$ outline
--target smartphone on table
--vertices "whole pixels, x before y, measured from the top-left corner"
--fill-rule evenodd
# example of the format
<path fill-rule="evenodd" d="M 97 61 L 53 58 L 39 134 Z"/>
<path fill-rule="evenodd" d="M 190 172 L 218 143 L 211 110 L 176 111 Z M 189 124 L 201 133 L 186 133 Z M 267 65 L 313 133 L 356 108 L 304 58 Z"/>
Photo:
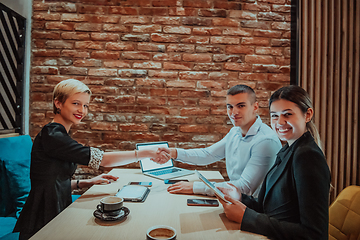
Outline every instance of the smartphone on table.
<path fill-rule="evenodd" d="M 165 179 L 164 182 L 166 184 L 172 184 L 183 181 L 188 182 L 190 182 L 186 179 L 176 179 L 178 180 Z"/>
<path fill-rule="evenodd" d="M 219 204 L 218 200 L 214 199 L 187 199 L 187 205 L 190 206 L 211 206 L 215 207 L 220 205 Z"/>
<path fill-rule="evenodd" d="M 151 187 L 152 186 L 152 182 L 146 182 L 142 181 L 144 182 L 129 182 L 128 185 L 138 185 L 142 186 Z"/>

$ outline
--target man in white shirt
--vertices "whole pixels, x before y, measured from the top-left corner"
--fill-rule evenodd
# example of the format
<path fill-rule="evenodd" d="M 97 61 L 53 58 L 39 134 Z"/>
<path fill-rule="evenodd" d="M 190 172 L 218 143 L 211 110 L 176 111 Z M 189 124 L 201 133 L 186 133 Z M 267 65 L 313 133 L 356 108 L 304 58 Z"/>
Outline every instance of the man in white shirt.
<path fill-rule="evenodd" d="M 261 121 L 260 117 L 256 113 L 259 107 L 254 90 L 246 85 L 236 85 L 228 90 L 226 99 L 227 111 L 229 117 L 234 126 L 223 139 L 209 147 L 196 149 L 190 149 L 170 148 L 171 159 L 191 164 L 200 165 L 207 165 L 225 158 L 227 172 L 231 183 L 245 194 L 257 196 L 258 189 L 268 171 L 275 161 L 277 152 L 282 148 L 280 141 L 273 130 Z M 173 193 L 200 194 L 213 195 L 212 191 L 206 185 L 201 182 L 179 182 L 168 187 L 168 192 Z M 214 186 L 222 185 L 218 183 Z"/>

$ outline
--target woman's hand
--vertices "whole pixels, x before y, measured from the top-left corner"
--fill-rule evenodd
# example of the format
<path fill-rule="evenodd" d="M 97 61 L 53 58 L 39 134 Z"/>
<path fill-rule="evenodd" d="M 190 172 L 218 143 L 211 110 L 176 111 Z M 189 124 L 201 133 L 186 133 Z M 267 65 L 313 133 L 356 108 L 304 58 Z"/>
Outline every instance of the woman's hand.
<path fill-rule="evenodd" d="M 88 180 L 90 182 L 88 183 L 92 185 L 105 184 L 110 184 L 111 182 L 111 180 L 116 181 L 119 177 L 108 174 L 103 174 L 99 175 L 93 178 Z"/>
<path fill-rule="evenodd" d="M 235 186 L 231 183 L 228 183 L 228 182 L 224 184 L 216 184 L 216 186 L 220 191 L 236 200 L 241 201 L 241 191 Z"/>
<path fill-rule="evenodd" d="M 188 182 L 183 181 L 176 183 L 168 187 L 167 190 L 169 193 L 176 194 L 193 194 L 193 184 L 192 182 Z"/>
<path fill-rule="evenodd" d="M 225 195 L 225 199 L 231 203 L 228 203 L 219 198 L 218 197 L 219 202 L 223 205 L 225 216 L 230 220 L 241 224 L 242 222 L 243 216 L 245 212 L 246 208 L 246 206 L 242 203 L 241 202 L 234 199 L 227 195 Z"/>

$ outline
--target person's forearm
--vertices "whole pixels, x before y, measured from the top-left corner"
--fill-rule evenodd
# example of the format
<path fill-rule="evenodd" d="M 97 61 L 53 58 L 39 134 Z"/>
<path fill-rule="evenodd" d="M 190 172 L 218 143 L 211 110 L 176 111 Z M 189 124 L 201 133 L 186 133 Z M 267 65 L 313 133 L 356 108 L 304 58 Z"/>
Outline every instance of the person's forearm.
<path fill-rule="evenodd" d="M 156 150 L 138 150 L 134 151 L 130 151 L 112 152 L 108 152 L 104 153 L 100 166 L 107 167 L 112 167 L 124 165 L 131 163 L 136 162 L 142 158 L 153 157 L 155 156 L 156 152 Z"/>
<path fill-rule="evenodd" d="M 71 190 L 74 190 L 84 188 L 90 187 L 94 184 L 91 184 L 89 180 L 85 179 L 81 179 L 83 180 L 71 180 Z"/>

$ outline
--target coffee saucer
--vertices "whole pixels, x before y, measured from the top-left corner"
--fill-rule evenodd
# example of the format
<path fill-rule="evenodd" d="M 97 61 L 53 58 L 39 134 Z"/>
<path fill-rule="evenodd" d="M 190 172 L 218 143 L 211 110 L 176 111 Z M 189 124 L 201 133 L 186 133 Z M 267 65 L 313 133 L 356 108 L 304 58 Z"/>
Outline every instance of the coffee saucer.
<path fill-rule="evenodd" d="M 104 221 L 110 221 L 121 220 L 128 216 L 130 212 L 130 210 L 126 207 L 122 207 L 120 210 L 118 215 L 112 215 L 108 213 L 102 213 L 101 211 L 97 210 L 94 211 L 93 215 L 97 218 Z"/>

